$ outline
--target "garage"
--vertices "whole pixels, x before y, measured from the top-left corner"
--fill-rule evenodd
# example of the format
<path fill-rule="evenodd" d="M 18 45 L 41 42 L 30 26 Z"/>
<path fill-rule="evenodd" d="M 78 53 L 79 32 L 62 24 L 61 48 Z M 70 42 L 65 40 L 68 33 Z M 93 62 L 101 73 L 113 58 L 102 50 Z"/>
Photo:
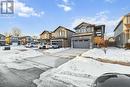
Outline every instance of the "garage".
<path fill-rule="evenodd" d="M 86 39 L 82 40 L 73 40 L 73 48 L 90 48 L 90 40 L 89 39 Z"/>

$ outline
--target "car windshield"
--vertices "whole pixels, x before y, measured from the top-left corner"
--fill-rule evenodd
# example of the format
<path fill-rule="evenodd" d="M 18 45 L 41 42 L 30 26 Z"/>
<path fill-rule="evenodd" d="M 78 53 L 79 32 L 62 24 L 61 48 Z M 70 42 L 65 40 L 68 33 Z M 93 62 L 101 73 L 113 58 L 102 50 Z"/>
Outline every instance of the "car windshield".
<path fill-rule="evenodd" d="M 105 76 L 102 76 L 97 79 L 96 83 L 96 87 L 130 87 L 130 76 L 128 75 L 109 75 Z"/>

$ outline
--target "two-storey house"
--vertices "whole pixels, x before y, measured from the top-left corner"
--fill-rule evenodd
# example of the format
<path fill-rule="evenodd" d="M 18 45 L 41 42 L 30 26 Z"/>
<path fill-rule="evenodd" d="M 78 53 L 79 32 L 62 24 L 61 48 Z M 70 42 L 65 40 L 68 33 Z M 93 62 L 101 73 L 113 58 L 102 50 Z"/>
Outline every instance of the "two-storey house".
<path fill-rule="evenodd" d="M 120 21 L 114 30 L 114 35 L 117 48 L 118 47 L 125 47 L 126 42 L 127 43 L 130 43 L 130 13 L 122 17 L 121 21 Z"/>
<path fill-rule="evenodd" d="M 40 35 L 40 39 L 41 43 L 50 44 L 51 34 L 50 32 L 45 30 L 46 31 L 43 31 Z"/>
<path fill-rule="evenodd" d="M 33 42 L 33 38 L 30 36 L 24 36 L 19 38 L 20 40 L 20 44 L 25 45 L 28 43 L 32 43 Z"/>
<path fill-rule="evenodd" d="M 71 38 L 72 36 L 75 32 L 66 28 L 62 26 L 59 26 L 58 28 L 54 30 L 51 34 L 51 38 L 52 36 L 50 43 L 51 41 L 52 46 L 54 44 L 56 44 L 60 47 L 70 47 L 71 45 Z"/>
<path fill-rule="evenodd" d="M 0 35 L 0 46 L 6 45 L 5 44 L 5 36 L 1 34 Z"/>
<path fill-rule="evenodd" d="M 94 40 L 93 42 L 94 37 L 98 36 L 99 37 L 104 37 L 105 29 L 105 25 L 100 25 L 96 26 L 96 25 L 83 22 L 74 28 L 76 32 L 77 33 L 73 34 L 71 41 L 71 47 L 76 48 L 93 48 L 94 46 Z"/>

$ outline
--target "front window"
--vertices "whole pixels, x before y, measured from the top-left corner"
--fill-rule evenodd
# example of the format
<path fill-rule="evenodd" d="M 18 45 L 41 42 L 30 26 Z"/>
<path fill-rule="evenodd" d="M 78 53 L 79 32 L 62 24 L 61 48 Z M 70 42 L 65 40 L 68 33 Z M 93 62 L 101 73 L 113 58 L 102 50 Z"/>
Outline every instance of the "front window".
<path fill-rule="evenodd" d="M 129 25 L 130 23 L 130 16 L 128 16 L 127 21 Z"/>

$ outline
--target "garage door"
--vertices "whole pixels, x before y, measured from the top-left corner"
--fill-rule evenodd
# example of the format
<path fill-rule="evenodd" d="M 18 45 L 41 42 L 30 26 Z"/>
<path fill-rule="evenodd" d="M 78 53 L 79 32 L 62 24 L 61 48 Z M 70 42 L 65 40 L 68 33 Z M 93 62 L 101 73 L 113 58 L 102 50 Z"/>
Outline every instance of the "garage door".
<path fill-rule="evenodd" d="M 73 47 L 76 48 L 90 48 L 90 40 L 88 39 L 84 39 L 86 40 L 74 40 L 73 43 Z"/>

